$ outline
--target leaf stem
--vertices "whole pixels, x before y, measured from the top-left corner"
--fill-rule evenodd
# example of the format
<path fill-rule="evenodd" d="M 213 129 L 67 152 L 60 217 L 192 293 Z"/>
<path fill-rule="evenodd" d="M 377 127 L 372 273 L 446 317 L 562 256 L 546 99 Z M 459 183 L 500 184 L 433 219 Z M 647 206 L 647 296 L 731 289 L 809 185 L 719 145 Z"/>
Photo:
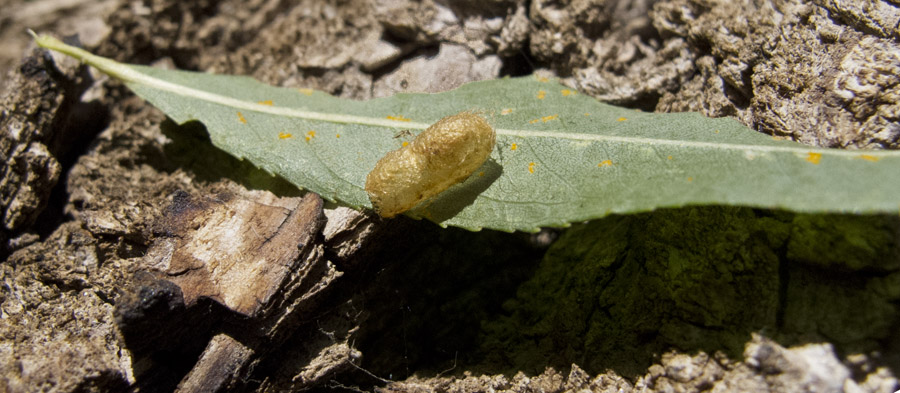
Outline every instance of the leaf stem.
<path fill-rule="evenodd" d="M 232 107 L 283 116 L 290 116 L 304 119 L 346 124 L 360 124 L 392 128 L 402 128 L 423 129 L 428 128 L 429 124 L 359 116 L 329 113 L 312 112 L 291 108 L 276 107 L 245 101 L 179 85 L 144 74 L 135 68 L 91 53 L 82 49 L 66 44 L 56 38 L 46 35 L 39 35 L 29 30 L 30 34 L 34 37 L 38 46 L 71 56 L 113 77 L 121 80 L 134 89 L 134 85 L 141 85 L 183 96 Z"/>
<path fill-rule="evenodd" d="M 53 50 L 68 55 L 105 73 L 111 76 L 126 82 L 134 82 L 140 79 L 140 74 L 128 67 L 122 64 L 110 59 L 95 55 L 83 49 L 66 44 L 52 36 L 42 34 L 41 36 L 29 29 L 28 31 L 34 38 L 37 45 L 43 48 Z"/>

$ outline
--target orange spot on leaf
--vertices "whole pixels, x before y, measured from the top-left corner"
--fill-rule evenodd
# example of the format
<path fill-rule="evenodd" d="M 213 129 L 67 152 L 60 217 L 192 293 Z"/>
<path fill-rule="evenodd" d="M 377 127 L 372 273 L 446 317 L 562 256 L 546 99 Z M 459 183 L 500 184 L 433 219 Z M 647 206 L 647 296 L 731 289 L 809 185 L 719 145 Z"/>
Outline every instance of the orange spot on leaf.
<path fill-rule="evenodd" d="M 872 162 L 876 162 L 880 160 L 880 158 L 872 155 L 868 155 L 864 154 L 862 155 L 860 155 L 859 158 Z"/>
<path fill-rule="evenodd" d="M 604 160 L 598 164 L 598 167 L 611 166 L 613 165 L 613 162 L 610 160 Z"/>
<path fill-rule="evenodd" d="M 621 122 L 629 120 L 625 117 L 621 117 L 616 120 L 620 122 Z"/>
<path fill-rule="evenodd" d="M 411 121 L 411 119 L 403 117 L 404 116 L 387 116 L 386 118 L 390 120 L 400 121 L 407 122 Z"/>
<path fill-rule="evenodd" d="M 537 98 L 542 100 L 544 99 L 546 95 L 546 91 L 542 90 L 540 90 L 537 95 Z"/>
<path fill-rule="evenodd" d="M 265 100 L 263 101 L 258 101 L 257 103 L 261 105 L 273 106 L 273 101 L 271 100 Z"/>
<path fill-rule="evenodd" d="M 407 141 L 403 141 L 402 144 L 403 147 L 405 147 L 409 145 L 409 142 Z"/>
<path fill-rule="evenodd" d="M 544 116 L 538 119 L 534 119 L 529 121 L 530 124 L 534 124 L 539 122 L 543 122 L 545 123 L 551 120 L 553 120 L 559 117 L 558 113 L 557 115 L 552 115 Z"/>
<path fill-rule="evenodd" d="M 340 133 L 336 134 L 336 138 L 340 138 L 342 136 L 339 134 Z"/>
<path fill-rule="evenodd" d="M 241 124 L 246 124 L 247 122 L 245 118 L 244 117 L 241 112 L 237 112 L 237 115 L 239 122 L 243 123 Z"/>
<path fill-rule="evenodd" d="M 821 160 L 822 155 L 819 153 L 809 152 L 805 160 L 813 164 L 818 164 Z"/>
<path fill-rule="evenodd" d="M 567 89 L 563 89 L 561 92 L 561 94 L 565 97 L 577 94 L 577 91 Z"/>
<path fill-rule="evenodd" d="M 283 132 L 279 132 L 278 137 L 281 139 L 287 139 L 292 137 L 293 135 L 289 133 Z"/>
<path fill-rule="evenodd" d="M 306 133 L 305 139 L 307 142 L 311 141 L 311 139 L 315 137 L 316 133 L 314 130 L 311 130 Z"/>
<path fill-rule="evenodd" d="M 529 173 L 533 174 L 535 170 L 534 168 L 535 168 L 536 163 L 534 162 L 530 162 L 528 166 L 528 169 Z"/>
<path fill-rule="evenodd" d="M 512 143 L 510 147 L 510 150 L 514 151 L 517 150 L 517 145 L 516 143 Z"/>
<path fill-rule="evenodd" d="M 507 115 L 512 113 L 514 109 L 508 108 L 501 110 L 501 115 Z"/>

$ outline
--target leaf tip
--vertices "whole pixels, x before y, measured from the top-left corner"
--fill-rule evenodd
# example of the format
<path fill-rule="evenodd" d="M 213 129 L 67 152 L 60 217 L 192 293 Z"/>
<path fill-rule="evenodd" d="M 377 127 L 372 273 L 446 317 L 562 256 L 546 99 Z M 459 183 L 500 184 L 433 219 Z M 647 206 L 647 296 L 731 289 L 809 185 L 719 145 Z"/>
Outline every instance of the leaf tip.
<path fill-rule="evenodd" d="M 27 29 L 28 34 L 32 36 L 38 46 L 45 49 L 56 50 L 58 51 L 62 48 L 68 47 L 64 43 L 52 36 L 44 34 L 37 34 L 33 29 Z"/>

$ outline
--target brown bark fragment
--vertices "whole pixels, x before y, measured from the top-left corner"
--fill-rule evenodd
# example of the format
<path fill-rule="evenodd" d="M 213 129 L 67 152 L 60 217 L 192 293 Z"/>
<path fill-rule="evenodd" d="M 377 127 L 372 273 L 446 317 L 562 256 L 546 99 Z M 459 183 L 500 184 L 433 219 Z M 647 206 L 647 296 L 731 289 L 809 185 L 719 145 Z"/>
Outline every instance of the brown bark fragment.
<path fill-rule="evenodd" d="M 211 199 L 198 203 L 178 197 L 170 211 L 174 214 L 165 218 L 164 231 L 173 235 L 160 238 L 150 251 L 148 264 L 164 272 L 182 289 L 186 305 L 192 306 L 198 297 L 210 297 L 236 312 L 253 317 L 272 300 L 273 295 L 282 290 L 281 284 L 287 280 L 302 252 L 309 252 L 314 236 L 325 222 L 321 210 L 321 200 L 312 193 L 303 198 L 276 199 L 268 193 L 257 193 L 258 199 L 230 198 L 223 201 Z"/>
<path fill-rule="evenodd" d="M 263 355 L 278 347 L 298 326 L 297 321 L 315 309 L 319 298 L 342 274 L 324 258 L 323 248 L 315 241 L 325 223 L 321 198 L 314 194 L 291 198 L 279 198 L 267 192 L 245 191 L 235 195 L 220 194 L 214 197 L 192 198 L 184 194 L 176 195 L 172 205 L 153 229 L 162 235 L 149 250 L 144 262 L 179 287 L 184 297 L 184 304 L 189 309 L 203 298 L 212 299 L 246 318 L 239 322 L 241 328 L 218 334 L 210 341 L 194 367 L 179 385 L 178 392 L 224 391 L 239 385 Z M 300 378 L 307 380 L 315 375 Z"/>
<path fill-rule="evenodd" d="M 253 354 L 252 350 L 226 334 L 217 334 L 209 343 L 203 355 L 191 371 L 181 382 L 175 392 L 212 392 L 225 391 L 232 378 Z"/>
<path fill-rule="evenodd" d="M 2 223 L 0 230 L 0 242 L 5 247 L 6 239 L 33 223 L 45 205 L 52 189 L 59 177 L 61 168 L 57 159 L 48 147 L 58 132 L 58 127 L 54 127 L 57 117 L 63 117 L 67 93 L 67 87 L 49 75 L 56 69 L 49 57 L 44 57 L 40 51 L 34 51 L 31 57 L 27 57 L 16 71 L 7 76 L 0 105 L 0 129 L 4 130 L 0 136 L 0 160 L 3 164 L 0 177 L 0 216 Z"/>

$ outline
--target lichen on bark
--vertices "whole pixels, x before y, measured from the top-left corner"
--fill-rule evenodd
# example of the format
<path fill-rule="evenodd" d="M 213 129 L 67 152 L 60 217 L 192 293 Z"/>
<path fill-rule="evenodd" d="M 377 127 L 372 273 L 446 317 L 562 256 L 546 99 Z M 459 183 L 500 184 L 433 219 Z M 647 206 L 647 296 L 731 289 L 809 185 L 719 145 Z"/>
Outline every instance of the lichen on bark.
<path fill-rule="evenodd" d="M 871 270 L 871 265 L 860 265 L 860 258 L 895 272 L 898 245 L 897 236 L 882 236 L 885 225 L 896 231 L 897 220 L 893 217 L 814 216 L 758 211 L 742 208 L 697 207 L 621 217 L 615 216 L 570 228 L 548 251 L 534 275 L 519 288 L 517 297 L 506 302 L 503 316 L 485 323 L 482 349 L 486 354 L 486 362 L 537 372 L 547 363 L 563 368 L 571 358 L 591 373 L 610 367 L 630 375 L 641 375 L 654 357 L 668 348 L 722 350 L 737 357 L 753 332 L 763 331 L 787 344 L 831 339 L 858 350 L 873 350 L 890 335 L 888 327 L 896 321 L 897 312 L 891 304 L 895 299 L 869 287 L 880 282 L 880 278 L 856 278 L 839 282 L 834 275 Z M 806 256 L 827 254 L 834 250 L 839 251 L 816 269 L 808 268 Z M 842 254 L 860 257 L 841 259 Z"/>

